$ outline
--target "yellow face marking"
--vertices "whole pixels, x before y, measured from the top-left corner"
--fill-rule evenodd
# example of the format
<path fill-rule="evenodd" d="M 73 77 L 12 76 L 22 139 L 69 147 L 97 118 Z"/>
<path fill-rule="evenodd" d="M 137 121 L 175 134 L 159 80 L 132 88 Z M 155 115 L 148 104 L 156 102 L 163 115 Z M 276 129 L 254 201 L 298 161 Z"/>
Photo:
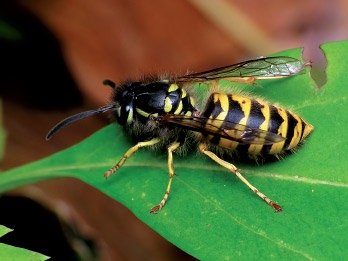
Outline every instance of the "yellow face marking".
<path fill-rule="evenodd" d="M 118 117 L 121 117 L 121 105 L 119 108 L 118 106 L 115 110 Z"/>
<path fill-rule="evenodd" d="M 130 110 L 127 118 L 127 123 L 128 125 L 132 123 L 133 119 L 133 110 Z"/>

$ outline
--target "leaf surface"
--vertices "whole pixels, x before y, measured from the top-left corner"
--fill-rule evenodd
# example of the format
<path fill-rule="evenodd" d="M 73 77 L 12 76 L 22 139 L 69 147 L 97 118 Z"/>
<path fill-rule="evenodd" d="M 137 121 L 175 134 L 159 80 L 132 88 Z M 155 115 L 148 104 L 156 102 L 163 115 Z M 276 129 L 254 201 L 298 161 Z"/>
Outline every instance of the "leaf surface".
<path fill-rule="evenodd" d="M 46 260 L 50 258 L 48 257 L 43 255 L 39 253 L 38 253 L 25 249 L 0 243 L 0 260 L 15 260 L 22 261 L 20 260 L 27 261 L 29 260 L 32 261 Z M 12 232 L 12 230 L 4 226 L 0 225 L 0 237 L 10 232 Z"/>

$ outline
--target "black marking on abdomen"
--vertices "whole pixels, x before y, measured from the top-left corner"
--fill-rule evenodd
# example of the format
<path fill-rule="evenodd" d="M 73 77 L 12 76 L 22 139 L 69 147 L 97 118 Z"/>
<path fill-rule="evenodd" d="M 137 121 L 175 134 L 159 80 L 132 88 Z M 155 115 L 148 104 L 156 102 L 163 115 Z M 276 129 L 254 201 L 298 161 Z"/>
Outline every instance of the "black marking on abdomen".
<path fill-rule="evenodd" d="M 251 99 L 251 107 L 249 117 L 247 123 L 247 125 L 248 127 L 258 129 L 265 120 L 265 116 L 263 114 L 261 110 L 264 106 L 260 104 L 257 100 L 253 99 Z"/>
<path fill-rule="evenodd" d="M 241 107 L 238 101 L 233 100 L 233 95 L 228 95 L 229 107 L 229 109 L 225 119 L 227 121 L 238 124 L 245 116 L 244 112 L 243 112 Z"/>

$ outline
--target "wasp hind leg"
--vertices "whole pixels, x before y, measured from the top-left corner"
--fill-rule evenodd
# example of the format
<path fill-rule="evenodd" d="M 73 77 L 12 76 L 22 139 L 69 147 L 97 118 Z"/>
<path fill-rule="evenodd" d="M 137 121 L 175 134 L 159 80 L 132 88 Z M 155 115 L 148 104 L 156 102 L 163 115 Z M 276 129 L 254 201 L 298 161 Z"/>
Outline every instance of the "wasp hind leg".
<path fill-rule="evenodd" d="M 232 164 L 223 160 L 217 156 L 217 155 L 212 152 L 208 150 L 204 142 L 200 142 L 199 147 L 200 151 L 209 157 L 217 163 L 222 166 L 233 172 L 241 181 L 245 184 L 258 196 L 268 204 L 274 209 L 277 211 L 281 211 L 282 207 L 273 201 L 261 192 L 244 178 L 236 167 Z"/>
<path fill-rule="evenodd" d="M 170 191 L 171 186 L 173 178 L 175 174 L 174 172 L 173 155 L 173 151 L 174 151 L 181 146 L 181 142 L 177 141 L 173 143 L 168 147 L 168 163 L 169 179 L 167 187 L 163 198 L 160 203 L 152 208 L 151 207 L 150 213 L 155 213 L 162 209 L 166 202 L 167 202 Z"/>
<path fill-rule="evenodd" d="M 150 146 L 154 145 L 160 141 L 160 139 L 158 138 L 154 138 L 152 139 L 147 141 L 141 142 L 139 142 L 134 146 L 129 149 L 128 150 L 119 161 L 116 165 L 115 165 L 109 170 L 104 173 L 104 177 L 107 178 L 113 174 L 119 169 L 120 169 L 127 159 L 129 158 L 139 149 L 143 147 Z"/>

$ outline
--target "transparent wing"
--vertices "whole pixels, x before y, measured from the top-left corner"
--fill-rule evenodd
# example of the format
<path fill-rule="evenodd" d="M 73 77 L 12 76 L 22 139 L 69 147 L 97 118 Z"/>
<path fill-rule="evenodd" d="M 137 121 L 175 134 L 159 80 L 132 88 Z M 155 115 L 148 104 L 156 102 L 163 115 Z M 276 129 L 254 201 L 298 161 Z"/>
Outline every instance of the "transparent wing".
<path fill-rule="evenodd" d="M 227 79 L 233 82 L 233 78 L 250 78 L 257 79 L 274 78 L 278 78 L 295 75 L 300 73 L 311 63 L 305 63 L 295 58 L 284 56 L 280 56 L 276 57 L 262 57 L 251 60 L 245 61 L 239 63 L 224 67 L 218 68 L 203 72 L 191 74 L 178 78 L 178 81 L 205 81 L 223 79 Z"/>
<path fill-rule="evenodd" d="M 164 125 L 169 125 L 183 128 L 198 132 L 205 134 L 217 135 L 220 137 L 245 144 L 254 144 L 271 145 L 275 143 L 281 142 L 285 140 L 285 138 L 277 134 L 259 129 L 255 128 L 251 128 L 247 126 L 240 124 L 228 121 L 214 119 L 214 120 L 204 117 L 191 117 L 179 115 L 170 114 L 168 115 L 159 117 L 154 120 Z"/>

